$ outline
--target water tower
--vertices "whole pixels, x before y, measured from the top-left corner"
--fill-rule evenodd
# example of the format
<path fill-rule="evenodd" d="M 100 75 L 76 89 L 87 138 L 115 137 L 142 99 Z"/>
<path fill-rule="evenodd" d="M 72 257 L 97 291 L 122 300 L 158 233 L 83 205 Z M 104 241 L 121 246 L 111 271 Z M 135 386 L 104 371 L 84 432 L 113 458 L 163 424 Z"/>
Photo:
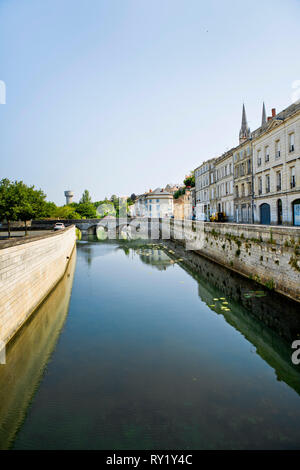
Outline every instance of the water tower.
<path fill-rule="evenodd" d="M 64 194 L 66 198 L 66 203 L 67 205 L 72 203 L 73 201 L 74 193 L 70 190 L 68 190 L 64 192 Z"/>

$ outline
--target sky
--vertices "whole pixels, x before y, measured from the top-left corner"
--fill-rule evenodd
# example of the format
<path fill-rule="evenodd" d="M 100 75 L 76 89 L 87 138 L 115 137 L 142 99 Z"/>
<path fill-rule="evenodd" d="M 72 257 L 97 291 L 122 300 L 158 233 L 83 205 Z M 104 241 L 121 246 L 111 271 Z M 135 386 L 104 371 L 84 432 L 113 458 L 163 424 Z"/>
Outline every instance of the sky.
<path fill-rule="evenodd" d="M 238 144 L 243 101 L 251 131 L 260 126 L 262 102 L 265 101 L 268 116 L 274 106 L 279 111 L 292 104 L 294 93 L 300 90 L 300 0 L 209 0 L 0 0 L 0 80 L 6 84 L 6 104 L 0 104 L 0 176 L 23 181 L 44 190 L 48 200 L 64 204 L 64 190 L 74 190 L 74 201 L 79 201 L 84 189 L 88 189 L 94 201 L 115 195 L 139 194 L 172 183 L 182 183 L 185 176 L 207 159 L 218 156 Z"/>

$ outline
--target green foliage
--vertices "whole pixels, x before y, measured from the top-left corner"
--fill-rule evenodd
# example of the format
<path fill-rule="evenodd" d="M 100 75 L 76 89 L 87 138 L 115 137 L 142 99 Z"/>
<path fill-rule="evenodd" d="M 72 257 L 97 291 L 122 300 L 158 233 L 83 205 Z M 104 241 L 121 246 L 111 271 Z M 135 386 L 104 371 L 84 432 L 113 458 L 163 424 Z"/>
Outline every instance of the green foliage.
<path fill-rule="evenodd" d="M 185 188 L 181 188 L 179 189 L 174 193 L 173 197 L 174 199 L 178 199 L 181 195 L 185 194 Z"/>
<path fill-rule="evenodd" d="M 83 193 L 81 198 L 79 202 L 81 204 L 91 204 L 92 202 L 90 194 L 88 190 L 86 188 Z"/>
<path fill-rule="evenodd" d="M 35 186 L 27 186 L 21 181 L 17 181 L 11 182 L 9 179 L 5 178 L 0 181 L 0 219 L 2 220 L 6 219 L 8 224 L 8 231 L 10 236 L 10 221 L 21 220 L 25 222 L 25 229 L 27 234 L 26 221 L 30 220 L 34 218 L 38 218 L 42 216 L 46 209 L 47 204 L 45 200 L 46 196 L 42 190 L 35 189 Z"/>
<path fill-rule="evenodd" d="M 186 187 L 195 187 L 195 178 L 194 171 L 192 171 L 191 174 L 184 179 L 184 183 Z"/>
<path fill-rule="evenodd" d="M 88 218 L 97 218 L 97 213 L 95 207 L 92 203 L 79 203 L 77 207 L 76 206 L 76 211 L 81 217 Z"/>

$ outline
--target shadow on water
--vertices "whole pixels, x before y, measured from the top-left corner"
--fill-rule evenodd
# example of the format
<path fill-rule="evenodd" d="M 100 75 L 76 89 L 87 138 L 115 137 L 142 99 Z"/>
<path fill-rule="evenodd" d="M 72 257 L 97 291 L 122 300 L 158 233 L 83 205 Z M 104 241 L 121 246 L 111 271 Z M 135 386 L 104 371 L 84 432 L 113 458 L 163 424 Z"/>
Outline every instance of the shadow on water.
<path fill-rule="evenodd" d="M 76 260 L 76 247 L 70 259 L 66 272 L 59 283 L 34 314 L 28 320 L 7 347 L 5 365 L 0 365 L 0 449 L 7 449 L 12 446 L 16 433 L 24 421 L 28 407 L 38 387 L 50 357 L 53 352 L 67 316 L 74 275 Z"/>

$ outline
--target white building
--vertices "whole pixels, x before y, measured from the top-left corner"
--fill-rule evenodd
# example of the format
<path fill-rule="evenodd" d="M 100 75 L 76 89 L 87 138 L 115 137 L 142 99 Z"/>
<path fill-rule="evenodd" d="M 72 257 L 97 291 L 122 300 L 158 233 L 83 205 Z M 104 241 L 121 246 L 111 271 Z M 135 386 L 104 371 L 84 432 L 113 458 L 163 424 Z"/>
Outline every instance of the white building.
<path fill-rule="evenodd" d="M 272 109 L 272 115 L 264 125 L 253 133 L 254 202 L 254 223 L 300 225 L 300 103 L 295 103 L 276 115 L 276 109 Z"/>
<path fill-rule="evenodd" d="M 173 214 L 173 195 L 161 188 L 158 188 L 153 191 L 151 190 L 147 193 L 138 196 L 134 204 L 134 208 L 131 210 L 131 214 L 137 216 L 153 218 L 158 218 L 171 217 Z"/>

